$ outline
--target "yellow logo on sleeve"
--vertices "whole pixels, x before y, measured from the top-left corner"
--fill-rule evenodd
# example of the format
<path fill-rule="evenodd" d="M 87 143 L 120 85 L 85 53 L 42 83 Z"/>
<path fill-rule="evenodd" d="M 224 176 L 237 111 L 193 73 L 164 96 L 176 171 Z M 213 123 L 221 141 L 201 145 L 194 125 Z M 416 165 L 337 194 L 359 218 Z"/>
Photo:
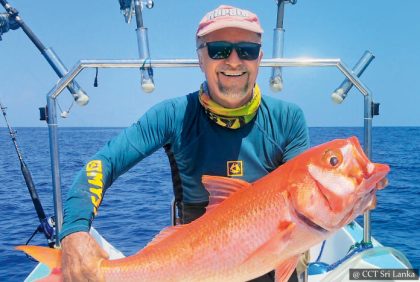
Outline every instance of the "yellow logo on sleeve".
<path fill-rule="evenodd" d="M 88 181 L 90 185 L 89 190 L 91 193 L 91 201 L 94 207 L 94 212 L 95 216 L 97 214 L 97 210 L 102 200 L 103 192 L 103 181 L 102 166 L 102 162 L 99 160 L 91 160 L 86 166 L 86 174 Z"/>
<path fill-rule="evenodd" d="M 243 161 L 228 161 L 227 164 L 227 176 L 243 176 Z"/>

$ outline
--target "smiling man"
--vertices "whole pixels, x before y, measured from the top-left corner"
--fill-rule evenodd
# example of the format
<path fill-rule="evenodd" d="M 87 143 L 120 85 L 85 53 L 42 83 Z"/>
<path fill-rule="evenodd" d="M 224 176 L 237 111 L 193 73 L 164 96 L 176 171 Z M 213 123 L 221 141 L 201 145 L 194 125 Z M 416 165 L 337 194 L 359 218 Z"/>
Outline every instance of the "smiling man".
<path fill-rule="evenodd" d="M 230 27 L 214 31 L 197 38 L 198 48 L 198 53 L 201 69 L 205 74 L 209 92 L 212 99 L 220 105 L 227 108 L 236 108 L 245 104 L 251 99 L 256 78 L 258 73 L 258 69 L 263 53 L 260 49 L 261 45 L 261 34 L 238 28 Z"/>
<path fill-rule="evenodd" d="M 208 201 L 208 193 L 201 182 L 202 175 L 216 175 L 241 179 L 252 182 L 264 176 L 309 147 L 308 131 L 302 111 L 295 105 L 262 95 L 256 81 L 259 67 L 263 54 L 261 47 L 261 36 L 263 32 L 257 16 L 250 11 L 223 5 L 206 14 L 199 24 L 196 35 L 197 51 L 201 69 L 206 78 L 198 91 L 185 96 L 165 101 L 151 108 L 137 122 L 110 141 L 96 154 L 78 174 L 67 197 L 64 207 L 64 223 L 60 236 L 62 240 L 62 263 L 65 280 L 70 281 L 102 280 L 102 276 L 98 269 L 101 260 L 107 257 L 88 233 L 92 222 L 97 213 L 106 189 L 123 173 L 160 148 L 164 148 L 170 160 L 179 224 L 189 223 L 204 214 Z M 256 279 L 254 281 L 275 281 L 272 273 Z"/>

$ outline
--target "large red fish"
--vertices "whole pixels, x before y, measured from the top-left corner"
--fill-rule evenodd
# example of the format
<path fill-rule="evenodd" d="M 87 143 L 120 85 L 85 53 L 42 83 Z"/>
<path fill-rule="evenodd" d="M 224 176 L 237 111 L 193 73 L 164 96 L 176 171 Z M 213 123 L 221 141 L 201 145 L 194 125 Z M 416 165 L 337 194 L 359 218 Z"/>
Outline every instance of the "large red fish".
<path fill-rule="evenodd" d="M 276 281 L 286 281 L 296 266 L 299 255 L 320 242 L 370 207 L 375 198 L 376 185 L 389 171 L 388 165 L 371 163 L 363 152 L 356 137 L 352 138 L 332 141 L 312 148 L 291 160 L 266 176 L 251 184 L 241 180 L 214 176 L 203 176 L 203 182 L 210 195 L 210 203 L 204 216 L 189 224 L 165 229 L 151 242 L 137 254 L 122 259 L 101 261 L 101 271 L 106 281 L 242 281 L 250 280 L 276 268 Z M 60 278 L 59 263 L 59 251 L 41 247 L 21 246 L 19 248 L 56 270 L 48 278 Z"/>

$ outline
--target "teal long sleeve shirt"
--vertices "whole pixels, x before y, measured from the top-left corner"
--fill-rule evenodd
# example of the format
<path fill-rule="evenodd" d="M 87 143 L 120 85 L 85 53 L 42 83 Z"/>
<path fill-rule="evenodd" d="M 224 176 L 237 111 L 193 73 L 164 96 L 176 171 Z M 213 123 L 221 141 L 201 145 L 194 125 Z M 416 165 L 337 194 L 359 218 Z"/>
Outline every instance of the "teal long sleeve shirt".
<path fill-rule="evenodd" d="M 102 201 L 105 190 L 122 174 L 164 145 L 170 146 L 182 195 L 182 202 L 193 204 L 208 201 L 208 194 L 201 182 L 202 175 L 214 175 L 238 178 L 252 182 L 262 177 L 305 150 L 309 147 L 308 131 L 302 110 L 296 105 L 263 95 L 256 117 L 249 123 L 238 129 L 229 129 L 218 125 L 209 119 L 198 100 L 198 91 L 189 95 L 164 101 L 151 108 L 136 122 L 107 143 L 97 154 L 92 157 L 78 174 L 71 187 L 64 205 L 64 223 L 60 235 L 61 239 L 72 233 L 80 231 L 88 231 Z"/>

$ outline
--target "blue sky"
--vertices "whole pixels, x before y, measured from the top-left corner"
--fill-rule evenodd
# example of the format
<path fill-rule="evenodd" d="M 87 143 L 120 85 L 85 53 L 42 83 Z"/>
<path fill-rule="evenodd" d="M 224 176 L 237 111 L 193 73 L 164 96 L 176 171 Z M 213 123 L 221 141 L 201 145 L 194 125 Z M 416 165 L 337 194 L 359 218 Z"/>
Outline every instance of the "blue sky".
<path fill-rule="evenodd" d="M 342 0 L 299 0 L 296 5 L 286 5 L 284 25 L 285 29 L 285 57 L 341 58 L 348 66 L 353 66 L 366 50 L 370 50 L 376 57 L 361 79 L 373 93 L 375 101 L 381 103 L 381 115 L 374 118 L 374 126 L 420 126 L 420 91 L 416 84 L 420 78 L 420 23 L 419 19 L 420 1 Z M 134 21 L 128 26 L 119 10 L 118 0 L 31 1 L 11 0 L 11 4 L 17 8 L 25 21 L 47 47 L 52 47 L 69 69 L 80 59 L 137 59 L 138 55 Z M 73 106 L 69 119 L 59 119 L 60 126 L 127 126 L 134 122 L 151 106 L 165 99 L 183 95 L 197 90 L 204 77 L 199 69 L 155 69 L 156 90 L 151 94 L 145 94 L 140 90 L 139 71 L 134 69 L 119 70 L 101 69 L 99 73 L 99 88 L 93 88 L 94 70 L 84 70 L 77 80 L 90 96 L 90 104 L 85 107 Z M 206 12 L 223 3 L 248 9 L 258 14 L 264 28 L 263 47 L 265 58 L 271 58 L 273 29 L 276 21 L 276 1 L 157 1 L 153 9 L 144 11 L 144 23 L 149 30 L 150 52 L 153 59 L 196 57 L 194 36 L 198 22 Z M 0 46 L 0 101 L 8 107 L 8 117 L 13 126 L 45 126 L 44 122 L 39 121 L 38 108 L 46 103 L 46 94 L 56 83 L 57 77 L 40 53 L 20 29 L 4 34 Z M 339 71 L 332 68 L 285 68 L 284 73 L 285 87 L 281 93 L 271 93 L 268 86 L 270 69 L 261 69 L 258 81 L 264 94 L 296 103 L 303 109 L 310 126 L 363 126 L 363 98 L 355 89 L 351 91 L 345 102 L 340 105 L 332 104 L 330 94 L 344 79 Z M 71 105 L 71 97 L 66 90 L 59 98 L 61 108 L 66 109 Z"/>

